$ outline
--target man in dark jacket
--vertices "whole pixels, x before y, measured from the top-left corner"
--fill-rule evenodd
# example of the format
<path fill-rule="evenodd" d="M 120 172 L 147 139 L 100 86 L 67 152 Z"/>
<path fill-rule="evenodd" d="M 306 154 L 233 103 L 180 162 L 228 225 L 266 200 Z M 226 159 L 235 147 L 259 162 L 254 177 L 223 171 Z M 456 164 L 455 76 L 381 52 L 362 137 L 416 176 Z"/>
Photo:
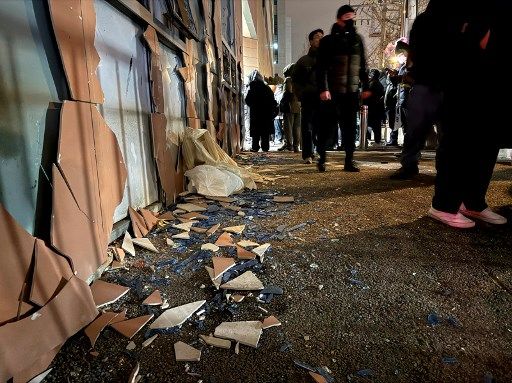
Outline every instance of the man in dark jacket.
<path fill-rule="evenodd" d="M 261 148 L 264 152 L 269 151 L 269 145 L 270 135 L 274 129 L 273 120 L 277 113 L 277 104 L 274 98 L 274 94 L 268 85 L 264 82 L 261 74 L 255 70 L 251 76 L 252 80 L 249 85 L 249 90 L 245 99 L 246 103 L 250 108 L 250 134 L 252 138 L 252 146 L 251 151 L 258 152 L 260 148 L 260 140 L 261 142 Z"/>
<path fill-rule="evenodd" d="M 373 130 L 375 144 L 381 144 L 381 128 L 382 122 L 385 118 L 384 99 L 385 92 L 383 86 L 380 81 L 380 71 L 373 69 L 370 72 L 369 91 L 371 92 L 371 96 L 364 101 L 364 104 L 368 106 L 368 127 Z"/>
<path fill-rule="evenodd" d="M 357 172 L 360 170 L 353 164 L 353 156 L 355 149 L 355 143 L 357 124 L 357 113 L 359 109 L 359 87 L 362 82 L 363 90 L 367 88 L 366 60 L 362 38 L 356 31 L 354 26 L 355 10 L 347 4 L 338 9 L 336 23 L 332 26 L 331 34 L 324 37 L 320 43 L 317 61 L 317 81 L 320 93 L 320 99 L 324 101 L 332 100 L 337 110 L 337 118 L 341 128 L 343 145 L 346 153 L 344 170 L 350 172 Z M 320 156 L 318 164 L 319 171 L 325 171 L 325 148 L 318 152 Z M 363 92 L 363 98 L 368 96 L 368 92 Z"/>
<path fill-rule="evenodd" d="M 313 138 L 316 131 L 314 124 L 314 114 L 319 102 L 319 93 L 316 81 L 316 67 L 317 53 L 320 42 L 324 34 L 322 29 L 316 29 L 310 33 L 308 37 L 310 45 L 308 54 L 303 56 L 296 62 L 293 77 L 292 75 L 294 91 L 301 103 L 301 126 L 302 158 L 307 163 L 312 163 L 313 155 Z"/>

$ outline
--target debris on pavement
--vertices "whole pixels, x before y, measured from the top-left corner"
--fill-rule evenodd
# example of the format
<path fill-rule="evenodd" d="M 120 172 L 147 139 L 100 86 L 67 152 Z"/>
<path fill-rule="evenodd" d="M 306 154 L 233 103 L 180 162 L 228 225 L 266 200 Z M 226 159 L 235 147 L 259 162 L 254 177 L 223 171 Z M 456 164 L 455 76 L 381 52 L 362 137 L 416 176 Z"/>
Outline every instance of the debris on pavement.
<path fill-rule="evenodd" d="M 262 331 L 261 322 L 257 321 L 243 321 L 239 322 L 224 322 L 215 328 L 214 336 L 221 338 L 231 339 L 245 345 L 256 348 L 258 344 Z"/>
<path fill-rule="evenodd" d="M 158 317 L 150 326 L 151 329 L 167 328 L 171 328 L 180 325 L 184 322 L 204 305 L 207 301 L 202 300 L 175 307 L 167 310 Z"/>
<path fill-rule="evenodd" d="M 111 323 L 110 326 L 123 335 L 129 339 L 130 339 L 148 323 L 152 319 L 154 315 L 150 314 L 151 315 L 147 315 L 130 319 L 115 323 Z"/>
<path fill-rule="evenodd" d="M 130 288 L 111 283 L 106 282 L 101 280 L 96 280 L 91 286 L 91 292 L 95 303 L 97 308 L 110 304 L 116 301 L 125 295 L 130 289 Z"/>
<path fill-rule="evenodd" d="M 174 346 L 176 361 L 180 361 L 193 362 L 200 361 L 201 355 L 201 350 L 198 350 L 187 344 L 181 341 L 179 341 L 174 344 Z"/>

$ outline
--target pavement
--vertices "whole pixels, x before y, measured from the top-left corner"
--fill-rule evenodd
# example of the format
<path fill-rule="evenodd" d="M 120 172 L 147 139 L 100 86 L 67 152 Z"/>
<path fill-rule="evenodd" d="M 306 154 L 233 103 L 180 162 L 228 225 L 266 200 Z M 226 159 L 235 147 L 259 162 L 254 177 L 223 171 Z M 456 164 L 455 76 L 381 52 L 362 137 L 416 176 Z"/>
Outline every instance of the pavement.
<path fill-rule="evenodd" d="M 463 231 L 446 227 L 426 216 L 432 196 L 435 173 L 433 160 L 427 157 L 420 163 L 420 175 L 412 181 L 392 181 L 388 177 L 399 165 L 393 152 L 372 151 L 355 153 L 362 173 L 342 173 L 343 153 L 329 152 L 326 173 L 317 172 L 315 165 L 302 164 L 300 153 L 244 153 L 236 159 L 239 163 L 273 179 L 257 191 L 238 195 L 252 213 L 242 218 L 235 214 L 226 218 L 225 225 L 248 222 L 253 238 L 271 243 L 271 249 L 257 275 L 264 284 L 280 286 L 285 292 L 266 305 L 247 297 L 232 313 L 213 310 L 201 326 L 190 322 L 177 331 L 162 334 L 148 347 L 141 349 L 140 344 L 151 335 L 143 330 L 132 339 L 138 345 L 134 351 L 126 351 L 128 340 L 112 330 L 104 330 L 94 347 L 100 356 L 91 356 L 87 338 L 81 332 L 65 344 L 55 361 L 47 382 L 81 382 L 126 381 L 136 362 L 140 363 L 140 382 L 191 382 L 246 383 L 313 382 L 306 367 L 322 367 L 339 382 L 512 382 L 512 166 L 497 164 L 488 195 L 488 204 L 510 220 L 505 226 L 494 226 L 480 223 L 473 229 Z M 103 276 L 108 281 L 126 283 L 142 277 L 141 286 L 149 292 L 157 286 L 172 306 L 201 299 L 212 300 L 215 294 L 207 274 L 202 271 L 187 270 L 180 274 L 154 267 L 164 256 L 184 257 L 168 252 L 158 256 L 142 254 L 139 259 L 129 259 L 129 269 Z M 239 351 L 208 348 L 197 341 L 198 333 L 209 334 L 223 320 L 260 320 L 268 315 L 275 315 L 283 325 L 265 330 L 257 349 L 241 345 Z M 203 350 L 201 361 L 187 364 L 174 361 L 173 343 L 181 340 Z M 133 290 L 111 308 L 128 307 L 129 317 L 145 314 Z M 273 194 L 294 196 L 295 202 L 286 204 L 268 203 Z M 162 250 L 165 239 L 163 232 L 150 238 Z"/>

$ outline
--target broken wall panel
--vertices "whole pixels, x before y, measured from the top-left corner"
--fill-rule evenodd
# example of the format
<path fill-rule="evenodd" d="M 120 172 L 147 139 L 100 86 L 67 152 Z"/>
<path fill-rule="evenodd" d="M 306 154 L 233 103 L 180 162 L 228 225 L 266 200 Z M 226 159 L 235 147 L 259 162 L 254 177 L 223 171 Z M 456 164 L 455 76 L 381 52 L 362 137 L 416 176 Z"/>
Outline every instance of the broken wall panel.
<path fill-rule="evenodd" d="M 67 86 L 58 51 L 53 42 L 54 38 L 50 19 L 46 15 L 47 2 L 10 0 L 0 2 L 0 91 L 0 187 L 0 201 L 21 226 L 32 235 L 38 230 L 38 199 L 42 193 L 50 189 L 50 184 L 42 169 L 48 173 L 44 157 L 55 157 L 53 146 L 57 140 L 58 130 L 58 121 L 49 119 L 49 103 L 57 103 L 67 95 Z"/>
<path fill-rule="evenodd" d="M 94 0 L 96 12 L 96 36 L 95 45 L 101 59 L 98 75 L 105 97 L 105 101 L 99 110 L 105 121 L 116 136 L 127 170 L 127 181 L 122 201 L 114 213 L 113 222 L 117 222 L 128 215 L 128 206 L 135 208 L 145 207 L 158 200 L 158 194 L 156 168 L 152 157 L 150 117 L 151 113 L 150 87 L 147 54 L 142 35 L 144 30 L 134 21 L 104 0 Z"/>
<path fill-rule="evenodd" d="M 57 166 L 54 166 L 52 174 L 53 180 L 53 211 L 51 227 L 51 243 L 54 248 L 72 259 L 74 268 L 78 277 L 84 280 L 94 273 L 97 269 L 106 259 L 106 249 L 108 237 L 101 231 L 94 219 L 87 217 L 85 213 L 80 210 L 69 187 Z"/>
<path fill-rule="evenodd" d="M 24 283 L 27 279 L 32 259 L 35 239 L 22 228 L 5 208 L 0 203 L 0 236 L 2 239 L 2 256 L 0 256 L 0 324 L 16 318 L 20 304 L 19 298 L 23 288 Z"/>
<path fill-rule="evenodd" d="M 71 94 L 72 99 L 80 101 L 96 103 L 103 103 L 104 97 L 96 72 L 100 59 L 94 45 L 95 35 L 96 16 L 93 1 L 71 0 L 64 1 L 58 0 L 49 0 L 48 2 L 54 31 Z"/>
<path fill-rule="evenodd" d="M 55 296 L 73 275 L 72 269 L 68 259 L 56 253 L 46 246 L 42 240 L 36 238 L 34 250 L 34 267 L 33 276 L 31 282 L 30 297 L 30 301 L 39 306 L 43 306 Z"/>
<path fill-rule="evenodd" d="M 91 321 L 97 316 L 98 312 L 94 304 L 90 290 L 88 285 L 78 278 L 72 277 L 59 293 L 46 305 L 31 316 L 18 321 L 0 327 L 0 381 L 4 381 L 23 373 L 43 356 L 49 353 Z"/>
<path fill-rule="evenodd" d="M 95 155 L 97 172 L 99 196 L 100 208 L 103 231 L 108 237 L 113 229 L 114 214 L 115 210 L 122 201 L 127 179 L 127 171 L 119 145 L 117 138 L 95 106 L 91 106 L 91 110 L 93 127 L 95 148 Z"/>

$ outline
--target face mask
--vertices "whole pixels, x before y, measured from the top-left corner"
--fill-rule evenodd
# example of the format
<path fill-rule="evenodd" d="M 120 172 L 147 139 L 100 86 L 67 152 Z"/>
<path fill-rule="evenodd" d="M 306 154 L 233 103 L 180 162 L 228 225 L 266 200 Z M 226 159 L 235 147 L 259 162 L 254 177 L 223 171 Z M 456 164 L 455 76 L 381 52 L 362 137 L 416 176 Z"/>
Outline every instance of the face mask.
<path fill-rule="evenodd" d="M 349 30 L 352 29 L 354 29 L 354 20 L 352 19 L 350 19 L 345 21 L 345 28 Z"/>

